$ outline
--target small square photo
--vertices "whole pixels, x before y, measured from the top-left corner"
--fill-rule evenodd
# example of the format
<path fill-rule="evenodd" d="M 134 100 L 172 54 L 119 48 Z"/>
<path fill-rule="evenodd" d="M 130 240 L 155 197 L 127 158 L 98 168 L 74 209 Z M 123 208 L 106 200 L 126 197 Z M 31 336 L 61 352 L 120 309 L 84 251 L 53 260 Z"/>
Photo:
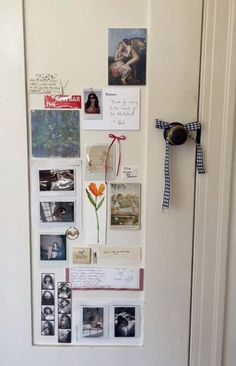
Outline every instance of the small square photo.
<path fill-rule="evenodd" d="M 67 258 L 66 237 L 66 235 L 49 235 L 51 234 L 46 235 L 42 234 L 41 236 L 40 234 L 40 259 L 43 260 L 57 261 L 66 260 Z"/>
<path fill-rule="evenodd" d="M 54 321 L 54 315 L 55 317 L 54 311 L 55 307 L 53 306 L 42 306 L 41 311 L 41 317 L 43 321 Z"/>
<path fill-rule="evenodd" d="M 41 326 L 41 335 L 46 336 L 53 336 L 54 334 L 54 321 L 42 321 Z"/>
<path fill-rule="evenodd" d="M 135 337 L 135 307 L 115 307 L 114 310 L 114 336 L 117 337 Z"/>
<path fill-rule="evenodd" d="M 100 307 L 83 307 L 83 331 L 82 336 L 86 338 L 94 338 L 103 337 L 104 333 L 104 308 Z"/>
<path fill-rule="evenodd" d="M 41 276 L 42 289 L 45 290 L 54 290 L 55 288 L 55 274 L 49 273 L 42 273 Z"/>

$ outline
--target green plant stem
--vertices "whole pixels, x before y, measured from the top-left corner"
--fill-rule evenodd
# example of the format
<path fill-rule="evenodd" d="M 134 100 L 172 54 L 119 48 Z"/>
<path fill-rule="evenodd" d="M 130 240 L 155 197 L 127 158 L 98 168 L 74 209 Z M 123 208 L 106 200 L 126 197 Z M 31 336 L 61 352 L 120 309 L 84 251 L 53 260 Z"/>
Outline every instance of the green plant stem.
<path fill-rule="evenodd" d="M 97 242 L 99 245 L 99 219 L 97 211 L 97 198 L 96 196 L 96 200 L 95 203 L 96 201 L 95 211 L 97 223 Z"/>

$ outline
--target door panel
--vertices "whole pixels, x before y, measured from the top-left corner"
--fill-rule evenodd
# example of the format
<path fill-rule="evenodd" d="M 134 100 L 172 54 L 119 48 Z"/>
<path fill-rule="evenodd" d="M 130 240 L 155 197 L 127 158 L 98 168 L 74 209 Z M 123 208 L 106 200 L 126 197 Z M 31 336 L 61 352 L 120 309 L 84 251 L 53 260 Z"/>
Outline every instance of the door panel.
<path fill-rule="evenodd" d="M 139 347 L 95 347 L 90 349 L 82 347 L 30 347 L 29 326 L 29 316 L 25 325 L 20 315 L 14 321 L 19 336 L 21 326 L 26 336 L 26 341 L 20 340 L 21 356 L 22 363 L 34 361 L 35 365 L 56 363 L 60 365 L 66 363 L 88 365 L 95 362 L 99 365 L 107 365 L 111 358 L 114 365 L 119 365 L 123 362 L 138 366 L 143 364 L 169 366 L 187 365 L 188 359 L 189 325 L 191 278 L 193 214 L 194 197 L 195 151 L 194 145 L 190 140 L 183 146 L 171 148 L 171 209 L 163 213 L 161 208 L 163 188 L 164 141 L 162 137 L 162 131 L 154 129 L 155 118 L 186 123 L 197 119 L 198 91 L 201 27 L 201 3 L 193 0 L 172 1 L 169 5 L 164 1 L 151 1 L 140 0 L 135 2 L 103 0 L 86 2 L 71 1 L 66 3 L 62 0 L 33 2 L 25 0 L 26 62 L 27 78 L 38 72 L 54 71 L 69 80 L 68 90 L 77 90 L 88 86 L 107 87 L 107 27 L 143 27 L 148 29 L 147 68 L 148 72 L 147 85 L 141 89 L 141 131 L 126 133 L 128 141 L 123 150 L 124 162 L 140 166 L 142 189 L 142 229 L 138 233 L 125 235 L 125 240 L 135 242 L 142 245 L 145 256 L 145 294 L 120 294 L 122 298 L 135 299 L 139 298 L 145 300 L 144 315 L 144 344 Z M 25 172 L 26 166 L 26 131 L 19 128 L 19 121 L 15 115 L 14 120 L 18 138 L 16 145 L 23 151 L 19 167 Z M 33 270 L 32 284 L 34 289 L 33 307 L 33 342 L 37 328 L 36 298 L 38 270 Z M 103 132 L 94 134 L 82 131 L 82 138 L 84 142 L 98 141 L 103 142 L 107 134 Z M 124 238 L 124 233 L 115 234 L 109 231 L 108 236 L 110 243 L 118 245 Z M 24 234 L 20 238 L 21 245 L 28 241 L 28 223 L 26 219 L 22 226 Z M 40 97 L 32 95 L 28 101 L 29 109 L 40 104 Z M 11 341 L 9 340 L 6 355 L 9 365 L 14 365 L 14 355 L 10 353 Z M 20 292 L 26 295 L 27 308 L 29 311 L 29 289 L 21 283 Z M 8 13 L 15 12 L 21 21 L 21 14 L 17 12 L 21 1 L 15 1 Z M 26 178 L 18 192 L 26 193 Z M 25 264 L 22 259 L 20 263 L 24 274 L 21 280 L 26 276 Z M 18 58 L 23 74 L 23 53 Z M 19 89 L 24 92 L 23 80 L 18 80 Z M 22 33 L 22 26 L 18 24 L 15 31 Z M 7 332 L 10 340 L 13 335 L 13 328 Z M 27 196 L 22 207 L 27 210 Z M 21 111 L 21 121 L 25 119 L 24 111 Z M 13 177 L 13 172 L 7 167 L 8 174 Z M 11 304 L 20 296 L 16 297 L 11 298 Z M 32 264 L 36 269 L 36 263 L 33 257 Z M 28 255 L 28 245 L 23 252 Z M 110 294 L 115 299 L 117 294 Z"/>

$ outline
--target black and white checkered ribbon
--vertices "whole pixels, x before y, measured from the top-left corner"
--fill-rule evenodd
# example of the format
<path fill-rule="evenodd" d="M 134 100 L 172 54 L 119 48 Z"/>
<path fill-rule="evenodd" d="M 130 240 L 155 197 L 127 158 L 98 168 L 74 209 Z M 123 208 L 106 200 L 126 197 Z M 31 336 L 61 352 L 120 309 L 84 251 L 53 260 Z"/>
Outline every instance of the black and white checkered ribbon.
<path fill-rule="evenodd" d="M 203 155 L 202 150 L 200 144 L 200 139 L 201 125 L 200 123 L 196 121 L 197 122 L 191 122 L 184 125 L 183 125 L 186 129 L 188 132 L 188 137 L 189 137 L 195 142 L 196 146 L 196 167 L 199 174 L 204 174 L 205 172 L 203 162 Z M 165 180 L 165 184 L 164 191 L 162 208 L 165 209 L 165 208 L 169 208 L 170 200 L 170 168 L 169 170 L 170 151 L 169 146 L 170 144 L 167 138 L 165 141 L 166 146 L 165 151 L 164 174 Z M 156 119 L 156 128 L 163 129 L 165 130 L 170 128 L 171 127 L 171 123 L 170 123 Z M 191 131 L 197 131 L 197 135 L 195 139 L 190 134 Z"/>

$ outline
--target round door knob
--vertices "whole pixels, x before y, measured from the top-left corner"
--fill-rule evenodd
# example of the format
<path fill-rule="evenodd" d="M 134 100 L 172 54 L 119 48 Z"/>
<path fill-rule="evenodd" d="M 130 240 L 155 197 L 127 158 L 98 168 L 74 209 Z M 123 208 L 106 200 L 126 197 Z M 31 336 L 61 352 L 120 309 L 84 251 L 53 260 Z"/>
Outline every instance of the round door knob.
<path fill-rule="evenodd" d="M 188 135 L 186 128 L 181 123 L 175 122 L 170 124 L 169 128 L 165 129 L 164 132 L 164 138 L 169 141 L 170 144 L 173 145 L 180 145 L 184 143 L 187 139 Z"/>

